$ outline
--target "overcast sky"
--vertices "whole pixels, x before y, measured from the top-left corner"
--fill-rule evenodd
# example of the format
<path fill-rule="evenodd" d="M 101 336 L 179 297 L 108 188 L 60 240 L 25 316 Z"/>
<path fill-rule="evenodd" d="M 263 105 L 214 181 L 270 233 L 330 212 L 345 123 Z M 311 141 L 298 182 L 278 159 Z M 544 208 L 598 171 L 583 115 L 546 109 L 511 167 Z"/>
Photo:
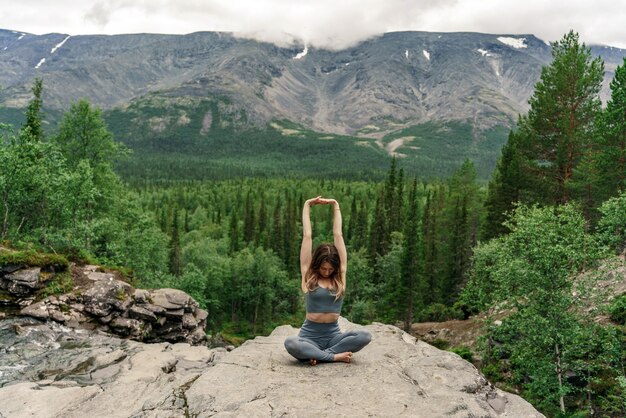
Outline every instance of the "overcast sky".
<path fill-rule="evenodd" d="M 76 35 L 87 34 L 154 33 L 183 34 L 198 31 L 228 31 L 284 45 L 294 40 L 313 46 L 337 49 L 349 46 L 367 38 L 385 32 L 407 30 L 443 32 L 465 31 L 498 34 L 533 34 L 546 41 L 556 41 L 571 29 L 577 31 L 585 44 L 602 44 L 626 48 L 626 0 L 283 0 L 4 0 L 0 0 L 0 28 L 39 34 L 55 32 Z"/>

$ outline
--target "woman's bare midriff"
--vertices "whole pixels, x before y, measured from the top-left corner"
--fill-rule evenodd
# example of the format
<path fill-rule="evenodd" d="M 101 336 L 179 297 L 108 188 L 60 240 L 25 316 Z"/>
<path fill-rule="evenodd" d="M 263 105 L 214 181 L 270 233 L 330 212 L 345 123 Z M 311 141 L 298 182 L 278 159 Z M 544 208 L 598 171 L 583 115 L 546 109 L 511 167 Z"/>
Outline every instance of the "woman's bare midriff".
<path fill-rule="evenodd" d="M 335 313 L 307 313 L 306 315 L 306 319 L 307 319 L 314 322 L 321 323 L 331 323 L 337 321 L 340 315 L 341 314 Z"/>

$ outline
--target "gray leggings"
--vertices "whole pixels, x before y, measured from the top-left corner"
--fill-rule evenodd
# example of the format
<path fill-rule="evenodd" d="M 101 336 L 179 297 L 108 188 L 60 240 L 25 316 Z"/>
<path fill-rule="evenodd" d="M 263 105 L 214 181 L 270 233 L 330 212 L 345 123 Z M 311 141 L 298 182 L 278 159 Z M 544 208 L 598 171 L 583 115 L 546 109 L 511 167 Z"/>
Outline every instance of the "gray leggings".
<path fill-rule="evenodd" d="M 327 362 L 332 362 L 334 359 L 334 354 L 345 352 L 357 352 L 367 345 L 371 341 L 372 335 L 366 330 L 362 329 L 349 331 L 342 333 L 337 322 L 329 323 L 319 323 L 310 321 L 306 319 L 301 328 L 298 336 L 288 337 L 284 343 L 287 352 L 297 359 L 303 361 L 311 359 Z"/>

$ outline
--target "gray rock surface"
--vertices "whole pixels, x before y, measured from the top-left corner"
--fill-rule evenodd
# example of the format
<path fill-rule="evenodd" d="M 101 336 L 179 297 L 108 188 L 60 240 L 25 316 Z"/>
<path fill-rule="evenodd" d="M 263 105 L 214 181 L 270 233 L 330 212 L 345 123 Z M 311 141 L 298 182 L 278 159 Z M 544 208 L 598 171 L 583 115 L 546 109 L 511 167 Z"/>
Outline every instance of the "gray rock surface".
<path fill-rule="evenodd" d="M 394 326 L 378 324 L 365 327 L 374 335 L 371 344 L 355 355 L 351 364 L 340 363 L 320 364 L 314 367 L 299 362 L 287 354 L 283 346 L 284 339 L 298 331 L 290 326 L 277 327 L 269 337 L 258 337 L 215 361 L 215 365 L 192 384 L 186 395 L 190 416 L 234 417 L 239 416 L 323 416 L 346 417 L 370 416 L 453 417 L 542 417 L 531 405 L 519 397 L 494 388 L 472 365 L 453 353 L 442 351 L 415 339 Z M 342 320 L 341 325 L 344 330 L 358 326 Z"/>
<path fill-rule="evenodd" d="M 298 332 L 291 326 L 279 326 L 269 337 L 257 337 L 231 352 L 186 344 L 147 344 L 110 337 L 102 333 L 71 329 L 54 323 L 44 323 L 32 319 L 15 318 L 0 322 L 0 416 L 16 418 L 37 416 L 41 418 L 106 417 L 297 417 L 320 416 L 349 417 L 371 416 L 382 417 L 542 417 L 531 405 L 517 396 L 496 389 L 470 364 L 455 354 L 439 350 L 415 339 L 394 326 L 375 324 L 366 327 L 373 333 L 372 344 L 354 355 L 352 364 L 338 363 L 320 364 L 314 367 L 300 363 L 287 354 L 282 345 L 286 337 Z M 343 330 L 358 326 L 341 319 Z"/>
<path fill-rule="evenodd" d="M 46 271 L 39 267 L 17 266 L 0 266 L 0 311 L 10 310 L 11 315 L 18 309 L 19 314 L 43 320 L 50 319 L 73 328 L 100 329 L 111 332 L 117 335 L 147 342 L 185 342 L 198 345 L 206 341 L 205 327 L 208 316 L 207 312 L 201 309 L 196 301 L 184 292 L 176 289 L 161 289 L 151 290 L 135 289 L 129 284 L 115 277 L 114 273 L 97 271 L 99 266 L 71 266 L 73 289 L 65 294 L 45 297 L 39 291 L 55 276 L 54 269 L 50 268 Z"/>
<path fill-rule="evenodd" d="M 198 345 L 206 340 L 205 328 L 208 314 L 201 309 L 196 301 L 184 292 L 175 289 L 139 290 L 134 289 L 128 284 L 105 275 L 92 277 L 95 272 L 88 275 L 95 282 L 81 292 L 74 292 L 57 297 L 51 296 L 21 309 L 20 314 L 43 320 L 50 319 L 74 328 L 85 328 L 89 329 L 100 328 L 120 336 L 148 342 L 185 342 Z M 141 296 L 136 300 L 135 295 Z"/>
<path fill-rule="evenodd" d="M 210 350 L 204 346 L 191 346 L 185 343 L 173 344 L 168 343 L 148 344 L 112 337 L 102 332 L 72 329 L 53 322 L 46 323 L 28 318 L 13 318 L 0 322 L 0 417 L 61 417 L 66 418 L 77 417 L 184 417 L 185 405 L 184 390 L 208 368 L 215 355 L 226 350 Z"/>
<path fill-rule="evenodd" d="M 11 294 L 17 297 L 27 296 L 42 286 L 40 280 L 41 268 L 31 268 L 15 270 L 7 274 L 0 274 L 0 289 L 6 290 Z"/>

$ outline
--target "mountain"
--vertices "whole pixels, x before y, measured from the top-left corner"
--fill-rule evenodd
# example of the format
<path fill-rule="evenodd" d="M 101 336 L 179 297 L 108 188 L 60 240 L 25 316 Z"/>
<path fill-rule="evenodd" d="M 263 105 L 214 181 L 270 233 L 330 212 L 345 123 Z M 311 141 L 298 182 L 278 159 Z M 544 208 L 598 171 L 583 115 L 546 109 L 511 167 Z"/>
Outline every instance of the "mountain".
<path fill-rule="evenodd" d="M 53 120 L 74 101 L 84 98 L 106 110 L 116 133 L 124 142 L 168 141 L 167 135 L 182 126 L 194 126 L 193 138 L 199 139 L 213 128 L 236 130 L 269 129 L 272 137 L 301 136 L 306 131 L 354 137 L 354 145 L 370 147 L 387 155 L 413 156 L 436 144 L 432 134 L 452 129 L 450 123 L 464 131 L 463 157 L 487 155 L 486 166 L 492 167 L 508 130 L 528 107 L 527 102 L 539 77 L 541 68 L 551 61 L 550 45 L 531 35 L 495 35 L 472 33 L 394 32 L 369 39 L 351 48 L 333 51 L 298 45 L 286 48 L 237 37 L 230 33 L 204 32 L 181 35 L 144 34 L 104 36 L 35 35 L 0 29 L 0 108 L 4 114 L 0 120 L 15 120 L 30 98 L 30 89 L 34 76 L 44 78 L 44 102 Z M 593 53 L 602 57 L 606 64 L 605 85 L 602 94 L 605 101 L 609 93 L 608 84 L 626 52 L 616 48 L 593 46 Z M 141 131 L 141 135 L 127 136 L 128 130 Z M 415 144 L 422 137 L 431 144 Z"/>

